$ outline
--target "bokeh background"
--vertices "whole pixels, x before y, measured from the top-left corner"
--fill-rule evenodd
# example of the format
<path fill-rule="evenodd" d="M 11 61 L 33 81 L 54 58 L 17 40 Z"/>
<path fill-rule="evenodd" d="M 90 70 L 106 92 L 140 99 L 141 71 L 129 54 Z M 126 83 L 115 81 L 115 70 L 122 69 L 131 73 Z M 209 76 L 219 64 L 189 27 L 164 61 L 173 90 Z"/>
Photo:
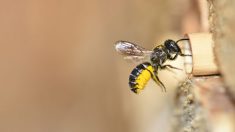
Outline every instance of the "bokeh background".
<path fill-rule="evenodd" d="M 180 39 L 187 31 L 194 32 L 199 31 L 198 20 L 196 16 L 197 12 L 197 5 L 194 1 L 180 0 L 175 1 L 169 0 L 150 0 L 146 1 L 138 0 L 69 0 L 65 1 L 57 0 L 25 0 L 21 1 L 13 0 L 0 0 L 0 115 L 0 131 L 3 132 L 141 132 L 170 131 L 170 121 L 172 102 L 174 99 L 174 88 L 185 74 L 182 72 L 177 72 L 162 71 L 159 75 L 167 87 L 168 93 L 162 93 L 160 88 L 157 85 L 150 81 L 146 89 L 142 94 L 138 95 L 133 94 L 129 89 L 128 84 L 128 78 L 130 71 L 136 66 L 123 60 L 122 56 L 118 55 L 114 48 L 114 42 L 121 39 L 131 41 L 149 49 L 152 49 L 154 45 L 160 44 L 167 38 Z"/>

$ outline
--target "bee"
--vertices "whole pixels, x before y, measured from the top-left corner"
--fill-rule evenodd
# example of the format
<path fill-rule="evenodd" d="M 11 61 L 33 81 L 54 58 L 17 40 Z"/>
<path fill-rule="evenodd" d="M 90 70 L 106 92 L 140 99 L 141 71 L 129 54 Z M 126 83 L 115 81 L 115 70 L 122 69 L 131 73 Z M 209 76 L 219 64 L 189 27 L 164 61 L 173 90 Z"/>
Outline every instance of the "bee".
<path fill-rule="evenodd" d="M 125 56 L 124 59 L 132 60 L 137 61 L 135 62 L 146 60 L 148 57 L 149 61 L 145 61 L 136 66 L 132 71 L 129 77 L 129 84 L 131 91 L 132 91 L 137 94 L 141 92 L 145 87 L 147 83 L 151 78 L 161 87 L 162 91 L 166 92 L 166 87 L 158 77 L 158 70 L 161 69 L 170 68 L 179 70 L 183 70 L 182 69 L 172 66 L 173 65 L 163 64 L 168 60 L 175 60 L 179 54 L 179 56 L 190 56 L 192 55 L 183 54 L 180 47 L 178 45 L 179 42 L 188 40 L 190 39 L 184 38 L 177 41 L 176 41 L 169 39 L 164 42 L 164 44 L 156 46 L 153 50 L 148 50 L 134 43 L 126 41 L 117 41 L 115 44 L 115 48 L 117 52 Z"/>

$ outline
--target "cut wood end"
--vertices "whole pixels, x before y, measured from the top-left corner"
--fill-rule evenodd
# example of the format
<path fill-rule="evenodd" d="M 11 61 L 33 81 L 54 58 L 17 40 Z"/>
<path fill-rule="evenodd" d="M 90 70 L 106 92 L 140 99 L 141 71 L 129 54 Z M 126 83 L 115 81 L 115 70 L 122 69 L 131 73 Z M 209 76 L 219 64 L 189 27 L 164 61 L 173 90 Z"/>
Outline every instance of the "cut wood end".
<path fill-rule="evenodd" d="M 184 49 L 189 49 L 191 50 L 192 58 L 192 62 L 191 71 L 190 69 L 190 65 L 185 65 L 186 71 L 186 72 L 190 72 L 194 75 L 196 76 L 201 75 L 208 75 L 219 74 L 218 65 L 217 67 L 216 58 L 214 52 L 214 43 L 212 39 L 212 35 L 209 33 L 192 33 L 186 35 L 189 39 L 189 44 L 185 43 L 186 47 L 190 47 L 191 48 L 186 48 Z M 188 63 L 188 60 L 184 60 L 187 61 Z"/>

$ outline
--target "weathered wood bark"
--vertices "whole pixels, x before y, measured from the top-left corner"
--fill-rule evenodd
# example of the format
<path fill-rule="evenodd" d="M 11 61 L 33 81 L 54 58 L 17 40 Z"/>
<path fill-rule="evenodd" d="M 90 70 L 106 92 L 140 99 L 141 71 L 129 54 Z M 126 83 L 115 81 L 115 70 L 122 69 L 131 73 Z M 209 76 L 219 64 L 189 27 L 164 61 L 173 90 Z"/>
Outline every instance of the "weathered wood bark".
<path fill-rule="evenodd" d="M 233 0 L 222 0 L 224 1 L 218 0 L 208 0 L 209 6 L 209 17 L 210 29 L 213 34 L 213 36 L 215 43 L 216 48 L 215 51 L 219 64 L 220 69 L 224 78 L 225 83 L 228 87 L 234 99 L 235 95 L 235 68 L 234 70 L 235 64 L 235 58 L 234 60 L 235 52 L 235 36 L 234 38 L 235 30 L 235 25 L 234 27 L 235 19 L 235 1 Z"/>

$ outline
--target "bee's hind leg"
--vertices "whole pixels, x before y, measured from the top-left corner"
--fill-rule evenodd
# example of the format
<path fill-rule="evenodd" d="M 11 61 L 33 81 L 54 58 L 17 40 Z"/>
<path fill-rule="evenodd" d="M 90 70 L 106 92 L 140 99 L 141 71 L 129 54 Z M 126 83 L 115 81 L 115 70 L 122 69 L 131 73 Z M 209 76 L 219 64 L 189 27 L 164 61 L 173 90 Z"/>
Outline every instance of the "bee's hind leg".
<path fill-rule="evenodd" d="M 166 89 L 164 85 L 160 80 L 157 75 L 158 74 L 154 72 L 154 74 L 152 74 L 152 77 L 155 82 L 160 85 L 160 86 L 162 90 L 162 92 L 166 92 Z"/>

